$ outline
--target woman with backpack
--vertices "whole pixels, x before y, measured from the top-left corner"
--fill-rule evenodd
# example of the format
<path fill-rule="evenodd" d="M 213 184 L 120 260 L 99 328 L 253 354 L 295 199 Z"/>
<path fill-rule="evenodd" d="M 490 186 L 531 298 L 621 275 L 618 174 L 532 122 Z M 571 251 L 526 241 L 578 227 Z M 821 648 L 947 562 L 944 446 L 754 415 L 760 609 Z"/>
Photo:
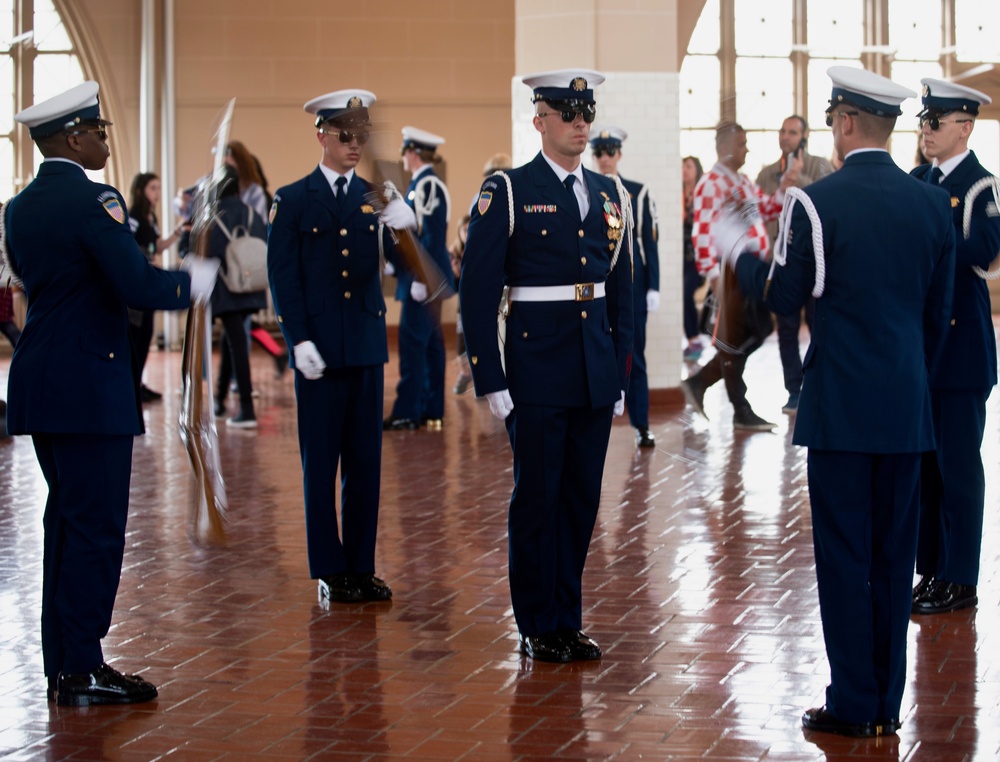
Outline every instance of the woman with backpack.
<path fill-rule="evenodd" d="M 246 318 L 251 314 L 267 307 L 265 289 L 239 293 L 233 291 L 226 283 L 228 270 L 226 253 L 232 239 L 242 233 L 262 240 L 266 239 L 266 221 L 240 198 L 239 175 L 233 167 L 226 167 L 226 176 L 220 187 L 217 221 L 210 234 L 208 256 L 221 260 L 220 276 L 211 297 L 212 316 L 222 320 L 225 341 L 222 347 L 220 368 L 217 378 L 217 395 L 215 403 L 215 415 L 220 417 L 226 414 L 226 398 L 231 376 L 235 375 L 240 401 L 240 413 L 226 421 L 227 426 L 247 429 L 256 428 L 257 424 L 252 397 Z"/>

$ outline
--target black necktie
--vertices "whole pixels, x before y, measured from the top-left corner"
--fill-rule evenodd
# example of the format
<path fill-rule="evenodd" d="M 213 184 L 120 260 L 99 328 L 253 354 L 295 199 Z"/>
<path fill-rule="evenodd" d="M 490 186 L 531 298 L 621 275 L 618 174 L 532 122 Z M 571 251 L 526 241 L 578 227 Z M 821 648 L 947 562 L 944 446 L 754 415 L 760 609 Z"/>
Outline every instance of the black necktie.
<path fill-rule="evenodd" d="M 335 197 L 339 205 L 342 205 L 346 192 L 346 187 L 347 181 L 345 177 L 339 176 L 335 182 L 336 191 L 335 192 Z"/>
<path fill-rule="evenodd" d="M 934 185 L 939 185 L 940 181 L 943 176 L 943 173 L 940 167 L 934 166 L 930 172 L 928 182 Z"/>
<path fill-rule="evenodd" d="M 576 195 L 574 189 L 574 185 L 576 180 L 575 176 L 571 174 L 566 177 L 563 182 L 564 185 L 576 202 L 578 212 L 582 220 L 582 215 L 579 204 L 579 200 Z"/>

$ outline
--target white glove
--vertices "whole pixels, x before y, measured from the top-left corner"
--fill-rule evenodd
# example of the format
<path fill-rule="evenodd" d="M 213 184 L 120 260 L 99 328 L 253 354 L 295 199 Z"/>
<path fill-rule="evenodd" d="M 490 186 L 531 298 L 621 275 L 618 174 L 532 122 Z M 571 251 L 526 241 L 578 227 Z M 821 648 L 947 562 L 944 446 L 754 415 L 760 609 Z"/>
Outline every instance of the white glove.
<path fill-rule="evenodd" d="M 385 264 L 383 271 L 383 274 L 387 276 L 393 276 L 395 273 L 395 269 L 392 263 L 387 261 Z"/>
<path fill-rule="evenodd" d="M 314 343 L 310 341 L 306 341 L 295 345 L 293 349 L 294 355 L 295 366 L 307 380 L 317 380 L 322 376 L 326 366 Z"/>
<path fill-rule="evenodd" d="M 192 301 L 208 301 L 213 291 L 221 261 L 214 258 L 204 258 L 192 256 L 182 260 L 182 268 L 188 271 L 190 278 L 190 293 Z"/>
<path fill-rule="evenodd" d="M 410 288 L 410 294 L 411 298 L 420 303 L 426 301 L 428 297 L 428 293 L 426 284 L 416 281 L 412 281 Z"/>
<path fill-rule="evenodd" d="M 648 312 L 655 312 L 659 309 L 660 303 L 659 291 L 651 289 L 646 291 L 646 306 Z"/>
<path fill-rule="evenodd" d="M 614 408 L 613 413 L 615 417 L 619 417 L 623 415 L 625 408 L 625 391 L 622 391 L 620 399 L 614 404 Z"/>
<path fill-rule="evenodd" d="M 488 393 L 486 396 L 490 406 L 492 414 L 499 419 L 503 420 L 513 411 L 513 403 L 508 390 L 504 389 L 503 391 Z"/>
<path fill-rule="evenodd" d="M 405 229 L 403 228 L 415 229 L 417 225 L 416 217 L 413 210 L 402 200 L 398 198 L 393 198 L 385 207 L 380 216 L 380 221 L 386 226 L 392 229 Z"/>
<path fill-rule="evenodd" d="M 722 209 L 711 224 L 713 243 L 721 263 L 735 270 L 736 263 L 745 245 L 745 235 L 748 228 L 746 220 L 737 212 L 732 212 Z"/>

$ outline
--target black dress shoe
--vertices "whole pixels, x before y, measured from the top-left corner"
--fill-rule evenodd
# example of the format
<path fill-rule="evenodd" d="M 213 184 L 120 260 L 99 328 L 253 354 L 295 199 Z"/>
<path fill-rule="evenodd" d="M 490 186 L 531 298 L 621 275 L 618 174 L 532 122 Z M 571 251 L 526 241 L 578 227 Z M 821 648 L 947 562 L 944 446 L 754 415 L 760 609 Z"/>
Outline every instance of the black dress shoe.
<path fill-rule="evenodd" d="M 568 644 L 558 633 L 551 632 L 542 635 L 534 636 L 519 635 L 520 651 L 533 660 L 560 663 L 566 663 L 572 661 L 573 655 Z"/>
<path fill-rule="evenodd" d="M 383 430 L 387 431 L 410 430 L 417 430 L 420 426 L 419 421 L 405 418 L 395 418 L 391 419 L 385 419 L 383 422 Z"/>
<path fill-rule="evenodd" d="M 931 590 L 937 580 L 934 575 L 926 574 L 928 575 L 923 575 L 917 585 L 912 589 L 912 600 L 915 604 L 918 599 L 922 598 Z"/>
<path fill-rule="evenodd" d="M 917 600 L 913 601 L 911 613 L 923 615 L 943 613 L 976 606 L 978 602 L 976 585 L 962 585 L 941 580 L 937 580 L 931 588 Z"/>
<path fill-rule="evenodd" d="M 560 634 L 565 644 L 567 645 L 574 660 L 596 660 L 601 658 L 602 654 L 601 648 L 596 642 L 581 631 L 575 630 L 562 630 Z"/>
<path fill-rule="evenodd" d="M 353 575 L 345 574 L 340 574 L 318 578 L 318 590 L 320 599 L 341 603 L 353 603 L 365 600 L 362 591 Z"/>
<path fill-rule="evenodd" d="M 143 384 L 140 387 L 140 393 L 141 401 L 146 402 L 150 402 L 162 399 L 162 394 L 150 389 Z"/>
<path fill-rule="evenodd" d="M 893 719 L 861 723 L 850 723 L 838 719 L 824 707 L 808 709 L 803 715 L 802 722 L 803 727 L 809 730 L 861 738 L 874 737 L 894 734 L 900 727 L 899 720 Z"/>
<path fill-rule="evenodd" d="M 392 599 L 392 592 L 389 586 L 381 579 L 372 574 L 361 574 L 359 575 L 353 575 L 356 587 L 360 590 L 363 600 L 370 601 L 387 601 Z"/>
<path fill-rule="evenodd" d="M 647 448 L 651 448 L 655 446 L 655 438 L 648 428 L 637 428 L 636 441 L 638 447 Z"/>
<path fill-rule="evenodd" d="M 156 687 L 140 677 L 133 675 L 123 675 L 106 664 L 89 673 L 73 674 L 61 673 L 58 678 L 56 696 L 57 704 L 61 706 L 81 706 L 138 703 L 154 699 L 158 695 Z"/>
<path fill-rule="evenodd" d="M 55 701 L 57 692 L 58 678 L 54 677 L 47 677 L 47 690 L 46 692 L 48 701 Z"/>

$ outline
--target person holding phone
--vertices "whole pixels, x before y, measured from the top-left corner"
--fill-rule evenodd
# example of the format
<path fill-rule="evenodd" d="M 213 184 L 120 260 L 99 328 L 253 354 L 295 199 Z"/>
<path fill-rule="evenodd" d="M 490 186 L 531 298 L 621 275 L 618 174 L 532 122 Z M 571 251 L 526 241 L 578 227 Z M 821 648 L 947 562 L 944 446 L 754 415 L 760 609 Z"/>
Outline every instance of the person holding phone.
<path fill-rule="evenodd" d="M 766 194 L 775 194 L 786 173 L 793 173 L 793 186 L 804 188 L 835 170 L 827 159 L 809 154 L 807 148 L 809 129 L 806 119 L 798 115 L 791 115 L 783 121 L 779 134 L 780 160 L 763 168 L 756 179 L 757 184 Z M 797 410 L 803 376 L 802 361 L 799 349 L 799 336 L 802 318 L 801 313 L 793 315 L 775 315 L 779 349 L 788 400 L 781 410 L 787 414 L 794 414 Z M 810 297 L 805 306 L 805 320 L 811 331 L 815 302 Z M 777 232 L 777 221 L 771 221 L 767 226 L 769 237 L 773 242 Z"/>

